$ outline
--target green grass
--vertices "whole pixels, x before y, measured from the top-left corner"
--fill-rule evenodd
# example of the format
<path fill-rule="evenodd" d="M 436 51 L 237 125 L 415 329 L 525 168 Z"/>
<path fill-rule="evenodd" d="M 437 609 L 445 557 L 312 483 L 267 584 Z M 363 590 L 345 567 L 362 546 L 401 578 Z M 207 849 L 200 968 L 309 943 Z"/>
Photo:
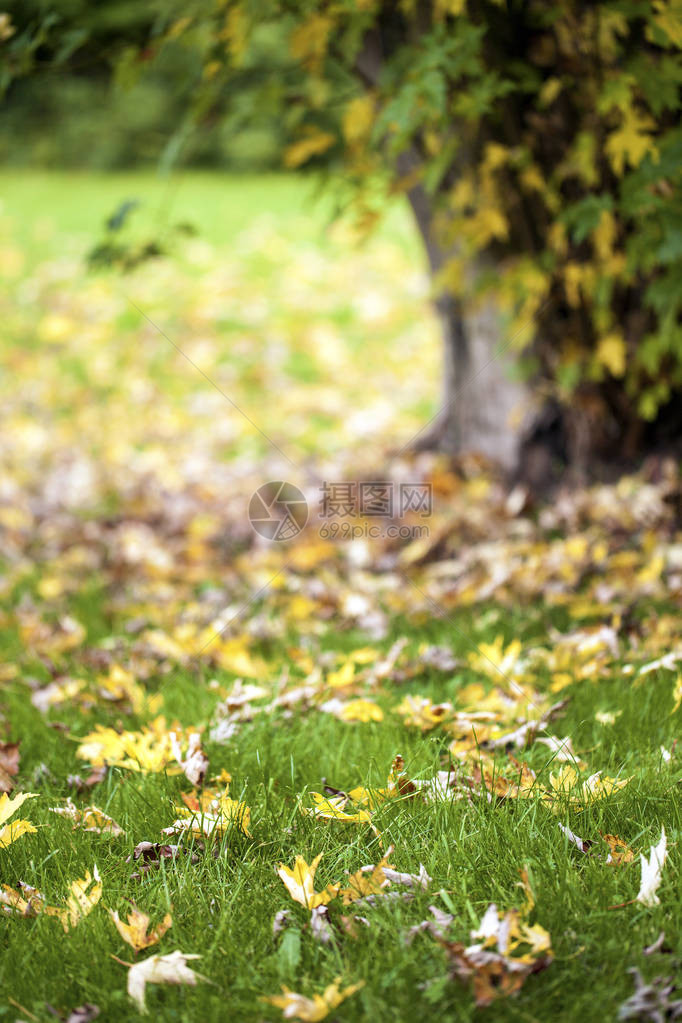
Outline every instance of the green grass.
<path fill-rule="evenodd" d="M 324 852 L 318 887 L 382 856 L 378 841 L 366 827 L 313 821 L 300 815 L 297 804 L 307 788 L 322 788 L 322 777 L 337 788 L 382 784 L 394 752 L 401 749 L 414 775 L 430 776 L 446 744 L 437 735 L 424 737 L 393 719 L 381 724 L 345 724 L 316 711 L 291 721 L 262 715 L 225 746 L 206 745 L 213 771 L 225 767 L 233 774 L 232 791 L 252 807 L 252 840 L 233 832 L 193 867 L 187 858 L 163 866 L 140 881 L 131 881 L 126 857 L 139 840 L 157 841 L 186 782 L 162 775 L 142 776 L 114 769 L 96 791 L 96 803 L 124 827 L 128 836 L 116 839 L 82 834 L 47 812 L 47 807 L 70 793 L 63 776 L 77 765 L 67 744 L 26 705 L 24 688 L 10 687 L 5 703 L 14 734 L 23 736 L 22 775 L 28 780 L 45 763 L 55 779 L 38 785 L 41 798 L 31 806 L 30 820 L 43 826 L 37 835 L 19 840 L 1 855 L 4 880 L 25 879 L 40 889 L 52 904 L 62 901 L 68 882 L 98 863 L 104 883 L 104 905 L 122 910 L 131 898 L 155 919 L 172 910 L 174 924 L 160 945 L 162 952 L 178 948 L 203 955 L 198 968 L 216 983 L 183 990 L 152 988 L 148 1002 L 156 1018 L 185 1020 L 229 1017 L 248 1020 L 268 1011 L 257 1007 L 256 995 L 276 992 L 282 982 L 297 990 L 319 989 L 339 974 L 367 985 L 335 1014 L 346 1020 L 407 1018 L 408 1012 L 433 1012 L 464 1020 L 476 1016 L 470 998 L 456 982 L 443 984 L 446 960 L 433 940 L 420 934 L 408 949 L 402 942 L 407 928 L 427 916 L 430 903 L 455 913 L 458 935 L 464 940 L 491 900 L 501 907 L 519 905 L 518 868 L 527 865 L 537 900 L 537 918 L 552 936 L 555 960 L 547 971 L 528 980 L 519 998 L 499 1003 L 491 1011 L 498 1020 L 560 1020 L 613 1018 L 616 1006 L 630 993 L 629 965 L 649 966 L 641 951 L 665 928 L 668 945 L 678 947 L 682 919 L 677 870 L 669 864 L 661 890 L 661 908 L 608 908 L 636 895 L 638 866 L 613 870 L 578 853 L 562 836 L 556 823 L 561 820 L 585 837 L 617 832 L 638 849 L 656 841 L 663 822 L 673 843 L 680 832 L 679 769 L 660 768 L 659 744 L 672 745 L 678 727 L 669 714 L 669 679 L 658 677 L 641 690 L 613 692 L 614 683 L 578 685 L 560 728 L 581 748 L 598 746 L 605 772 L 633 774 L 632 782 L 615 796 L 581 811 L 553 812 L 535 798 L 490 806 L 484 798 L 426 806 L 406 800 L 382 809 L 374 820 L 385 842 L 396 845 L 392 860 L 399 869 L 414 870 L 423 861 L 434 883 L 410 903 L 392 903 L 366 911 L 373 926 L 328 948 L 315 943 L 306 928 L 307 911 L 291 902 L 274 871 L 275 864 Z M 118 1019 L 137 1019 L 124 994 L 125 970 L 109 957 L 131 958 L 101 906 L 66 937 L 55 919 L 4 920 L 3 988 L 40 1019 L 46 1018 L 44 1003 L 66 1007 L 91 1000 Z M 169 701 L 186 724 L 203 720 L 205 705 L 196 674 L 179 672 L 169 686 L 175 697 Z M 455 697 L 459 680 L 434 676 L 407 687 L 443 699 Z M 275 912 L 291 908 L 295 938 L 274 941 L 270 930 Z M 594 724 L 594 713 L 606 700 L 624 711 L 611 729 Z M 529 758 L 542 781 L 555 766 L 546 748 L 534 747 Z M 446 626 L 429 632 L 465 656 L 469 647 Z M 88 721 L 76 712 L 58 714 L 77 734 Z"/>
<path fill-rule="evenodd" d="M 322 190 L 314 177 L 305 180 L 293 175 L 241 176 L 189 171 L 163 176 L 148 172 L 127 172 L 100 174 L 72 171 L 0 170 L 0 218 L 10 220 L 23 249 L 33 259 L 60 252 L 88 249 L 100 238 L 106 219 L 125 201 L 136 198 L 140 205 L 130 218 L 150 235 L 164 234 L 172 223 L 192 223 L 201 238 L 217 246 L 230 246 L 239 233 L 262 222 L 273 222 L 301 242 L 323 244 L 336 207 L 332 195 Z M 405 248 L 415 246 L 415 239 L 404 207 L 399 202 L 386 215 L 382 233 Z"/>
<path fill-rule="evenodd" d="M 326 231 L 326 209 L 310 205 L 310 186 L 292 177 L 245 180 L 190 174 L 176 188 L 150 175 L 82 176 L 2 172 L 2 259 L 15 268 L 16 292 L 3 306 L 7 327 L 2 349 L 11 371 L 0 392 L 3 430 L 1 525 L 3 530 L 1 718 L 4 740 L 22 741 L 17 789 L 38 793 L 17 813 L 39 827 L 0 851 L 0 884 L 36 886 L 50 905 L 64 905 L 69 884 L 97 864 L 104 884 L 101 903 L 66 935 L 57 919 L 0 914 L 0 1019 L 52 1020 L 89 1000 L 109 1020 L 139 1019 L 126 993 L 126 968 L 111 957 L 134 960 L 106 913 L 134 902 L 156 922 L 171 911 L 174 925 L 152 952 L 199 954 L 195 968 L 211 981 L 194 987 L 148 987 L 149 1016 L 164 1021 L 282 1019 L 280 1011 L 259 1001 L 286 986 L 311 997 L 340 976 L 344 985 L 365 981 L 363 988 L 329 1014 L 335 1020 L 479 1019 L 532 1022 L 609 1020 L 632 991 L 631 966 L 651 977 L 680 970 L 680 756 L 663 764 L 659 748 L 673 749 L 682 712 L 671 713 L 675 673 L 664 668 L 637 679 L 636 667 L 680 646 L 680 625 L 664 571 L 640 578 L 660 553 L 672 574 L 679 535 L 646 517 L 628 523 L 629 505 L 542 531 L 535 519 L 511 520 L 476 478 L 448 480 L 445 463 L 412 461 L 408 471 L 441 481 L 432 529 L 459 522 L 427 565 L 409 572 L 420 587 L 433 587 L 436 553 L 453 575 L 445 620 L 393 571 L 390 549 L 371 548 L 370 566 L 358 571 L 343 545 L 319 554 L 313 524 L 294 548 L 255 547 L 243 510 L 254 486 L 289 469 L 131 307 L 131 294 L 284 446 L 309 487 L 332 474 L 365 479 L 391 465 L 385 453 L 431 411 L 437 351 L 423 292 L 405 285 L 419 269 L 419 249 L 399 208 L 367 252 Z M 559 765 L 546 745 L 513 751 L 537 773 L 537 789 L 529 798 L 391 799 L 375 810 L 372 827 L 306 817 L 311 790 L 382 787 L 398 751 L 413 779 L 429 778 L 448 761 L 449 733 L 439 726 L 426 733 L 406 725 L 394 709 L 408 693 L 471 710 L 471 684 L 513 695 L 514 687 L 468 662 L 481 644 L 519 639 L 523 656 L 540 647 L 548 659 L 577 629 L 613 624 L 620 645 L 617 656 L 591 671 L 577 648 L 565 664 L 529 669 L 528 679 L 542 700 L 568 699 L 549 732 L 570 739 L 590 772 L 631 779 L 624 788 L 581 809 L 560 797 L 552 807 L 540 795 Z M 148 628 L 177 639 L 183 628 L 206 628 L 225 607 L 244 611 L 228 632 L 265 665 L 263 686 L 303 685 L 302 651 L 320 668 L 319 699 L 327 670 L 362 646 L 386 653 L 401 636 L 407 638 L 403 668 L 425 643 L 449 646 L 461 664 L 445 672 L 422 666 L 367 693 L 385 711 L 382 722 L 348 723 L 305 704 L 245 721 L 224 745 L 209 740 L 215 706 L 237 677 L 206 650 L 189 661 L 148 652 L 140 638 Z M 128 858 L 139 841 L 159 842 L 190 782 L 176 775 L 135 773 L 114 766 L 90 793 L 75 794 L 67 776 L 88 771 L 76 744 L 98 724 L 136 730 L 157 713 L 184 727 L 203 728 L 211 775 L 229 770 L 232 795 L 251 809 L 250 838 L 234 827 L 214 844 L 187 843 L 187 852 L 134 881 Z M 449 977 L 445 950 L 426 933 L 407 946 L 404 935 L 436 906 L 454 916 L 449 938 L 466 943 L 491 901 L 504 911 L 523 904 L 518 872 L 526 867 L 536 902 L 533 919 L 551 934 L 554 961 L 527 981 L 518 995 L 477 1010 L 469 986 Z M 411 900 L 380 901 L 359 911 L 371 922 L 352 938 L 338 927 L 342 906 L 331 904 L 336 938 L 323 946 L 310 933 L 309 913 L 290 899 L 275 868 L 323 853 L 316 889 L 379 860 L 390 844 L 395 868 L 415 873 L 423 863 L 433 882 Z M 201 235 L 177 256 L 124 277 L 87 274 L 81 261 L 105 216 L 131 194 L 144 198 L 146 223 L 192 219 Z M 567 843 L 558 823 L 599 844 L 599 833 L 618 834 L 636 853 L 648 851 L 665 824 L 670 850 L 656 906 L 626 905 L 639 891 L 639 863 L 615 868 Z M 80 808 L 92 802 L 126 829 L 118 839 L 83 832 L 49 811 L 71 794 Z M 96 696 L 109 662 L 130 670 L 157 707 L 139 710 Z M 495 565 L 511 564 L 509 579 L 485 594 L 490 575 L 471 567 L 472 591 L 458 590 L 457 558 L 498 542 Z M 55 679 L 83 680 L 89 703 L 71 699 L 44 714 L 31 704 L 31 692 Z M 373 639 L 343 606 L 357 593 L 386 614 L 387 634 Z M 65 651 L 56 642 L 67 614 L 84 626 L 84 637 Z M 587 553 L 570 551 L 555 565 L 560 535 L 585 539 Z M 662 929 L 673 955 L 643 956 Z M 285 934 L 273 938 L 272 919 L 283 908 L 292 912 Z M 549 694 L 557 667 L 571 675 L 571 685 Z M 244 605 L 279 569 L 282 576 L 255 603 Z M 355 434 L 347 424 L 358 411 L 370 418 Z M 611 726 L 595 720 L 602 711 L 620 712 Z M 578 609 L 581 593 L 597 607 Z M 495 770 L 510 770 L 502 753 Z"/>

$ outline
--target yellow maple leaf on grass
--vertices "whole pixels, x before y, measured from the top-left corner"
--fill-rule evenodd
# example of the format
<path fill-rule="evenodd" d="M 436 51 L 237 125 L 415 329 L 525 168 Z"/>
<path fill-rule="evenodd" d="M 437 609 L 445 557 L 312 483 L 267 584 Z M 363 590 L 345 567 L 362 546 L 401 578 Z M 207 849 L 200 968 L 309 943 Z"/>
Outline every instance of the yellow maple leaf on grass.
<path fill-rule="evenodd" d="M 403 717 L 404 723 L 409 726 L 419 727 L 423 731 L 428 731 L 448 720 L 454 712 L 452 704 L 448 703 L 434 704 L 430 698 L 415 694 L 407 694 L 399 705 L 394 708 L 395 712 Z"/>
<path fill-rule="evenodd" d="M 315 805 L 311 808 L 302 808 L 302 813 L 308 816 L 357 823 L 371 823 L 371 814 L 366 810 L 360 807 L 352 807 L 352 812 L 347 812 L 345 808 L 349 801 L 346 796 L 337 796 L 327 797 L 320 793 L 311 791 L 311 796 Z"/>
<path fill-rule="evenodd" d="M 349 722 L 355 722 L 366 723 L 372 721 L 379 722 L 383 721 L 384 715 L 382 710 L 375 702 L 359 698 L 350 701 L 341 707 L 337 715 L 340 719 Z"/>
<path fill-rule="evenodd" d="M 376 866 L 368 868 L 362 868 L 349 876 L 347 887 L 340 890 L 344 905 L 349 905 L 353 902 L 379 893 L 391 882 L 384 872 L 384 868 L 394 870 L 388 863 L 388 859 L 394 848 L 390 846 L 385 855 Z"/>
<path fill-rule="evenodd" d="M 50 811 L 72 821 L 74 829 L 80 828 L 85 831 L 101 834 L 107 834 L 117 837 L 125 834 L 122 828 L 109 816 L 94 805 L 86 807 L 82 810 L 75 806 L 71 798 L 67 798 L 65 807 L 51 807 Z"/>
<path fill-rule="evenodd" d="M 0 795 L 0 849 L 7 847 L 24 834 L 37 832 L 37 828 L 28 821 L 22 819 L 7 823 L 11 817 L 28 798 L 35 798 L 38 794 L 26 793 L 16 793 L 14 797 L 10 797 L 6 792 Z"/>
<path fill-rule="evenodd" d="M 166 914 L 161 922 L 149 931 L 150 917 L 138 909 L 134 902 L 126 922 L 121 920 L 117 911 L 109 910 L 109 914 L 121 937 L 137 952 L 158 943 L 172 925 L 172 918 L 170 913 Z"/>
<path fill-rule="evenodd" d="M 590 775 L 586 780 L 581 780 L 578 772 L 573 765 L 564 764 L 558 772 L 550 774 L 550 780 L 551 792 L 547 792 L 547 799 L 551 802 L 555 801 L 557 797 L 563 797 L 580 809 L 592 802 L 609 797 L 627 785 L 631 779 L 627 778 L 618 779 L 602 775 L 601 771 Z"/>
<path fill-rule="evenodd" d="M 42 913 L 52 916 L 60 916 L 62 910 L 57 907 L 47 905 L 45 898 L 40 891 L 25 883 L 19 882 L 19 891 L 5 884 L 0 891 L 0 907 L 7 913 L 14 913 L 26 917 L 34 917 Z"/>
<path fill-rule="evenodd" d="M 144 773 L 157 773 L 165 770 L 169 775 L 182 773 L 182 767 L 176 763 L 170 735 L 163 717 L 158 717 L 139 731 L 131 731 L 117 732 L 114 728 L 97 725 L 94 731 L 83 737 L 77 751 L 77 756 L 97 766 L 106 764 Z"/>
<path fill-rule="evenodd" d="M 364 985 L 364 981 L 349 986 L 344 989 L 340 989 L 340 978 L 336 977 L 332 984 L 327 987 L 322 994 L 315 994 L 310 998 L 292 991 L 283 985 L 281 995 L 263 997 L 261 1000 L 283 1010 L 284 1018 L 300 1020 L 306 1023 L 316 1023 L 326 1018 L 330 1011 L 339 1005 Z"/>
<path fill-rule="evenodd" d="M 244 803 L 228 797 L 229 782 L 224 793 L 208 801 L 203 799 L 199 801 L 196 809 L 187 807 L 175 807 L 180 817 L 164 830 L 164 834 L 170 835 L 179 834 L 188 834 L 198 838 L 218 837 L 235 827 L 247 836 L 252 837 L 249 830 L 251 809 Z"/>
<path fill-rule="evenodd" d="M 66 908 L 59 911 L 59 917 L 65 932 L 75 927 L 91 912 L 101 899 L 102 893 L 102 885 L 97 866 L 95 864 L 92 876 L 88 870 L 83 878 L 72 882 L 70 886 L 70 894 L 66 903 Z"/>
<path fill-rule="evenodd" d="M 319 906 L 327 904 L 338 895 L 340 886 L 336 884 L 330 884 L 321 892 L 315 892 L 314 887 L 314 879 L 316 871 L 323 854 L 319 853 L 309 865 L 302 856 L 297 855 L 293 869 L 288 867 L 284 863 L 280 863 L 277 871 L 278 875 L 285 885 L 292 899 L 309 909 L 313 909 Z"/>

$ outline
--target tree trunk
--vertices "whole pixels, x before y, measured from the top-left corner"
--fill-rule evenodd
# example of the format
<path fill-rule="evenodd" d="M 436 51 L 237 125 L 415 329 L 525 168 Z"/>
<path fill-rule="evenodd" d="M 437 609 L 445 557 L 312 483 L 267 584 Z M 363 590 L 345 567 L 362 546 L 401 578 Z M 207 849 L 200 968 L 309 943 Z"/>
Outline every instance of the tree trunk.
<path fill-rule="evenodd" d="M 435 301 L 444 343 L 443 389 L 441 409 L 434 423 L 433 439 L 438 449 L 452 453 L 472 452 L 484 455 L 508 470 L 515 470 L 518 466 L 523 438 L 530 418 L 531 398 L 529 391 L 514 375 L 513 359 L 502 346 L 499 315 L 493 303 L 489 301 L 470 314 L 463 315 L 456 302 L 446 296 Z"/>
<path fill-rule="evenodd" d="M 513 361 L 500 333 L 500 319 L 493 302 L 489 300 L 479 305 L 475 312 L 464 314 L 460 301 L 443 291 L 433 298 L 443 337 L 443 386 L 440 411 L 415 439 L 417 449 L 433 448 L 453 454 L 479 453 L 495 461 L 508 470 L 517 470 L 524 435 L 531 418 L 531 398 L 529 389 L 513 376 Z M 407 194 L 426 253 L 434 282 L 449 256 L 437 244 L 432 232 L 433 211 L 430 198 L 419 184 L 409 189 Z M 408 175 L 415 163 L 413 155 L 405 152 L 399 159 L 399 173 Z"/>

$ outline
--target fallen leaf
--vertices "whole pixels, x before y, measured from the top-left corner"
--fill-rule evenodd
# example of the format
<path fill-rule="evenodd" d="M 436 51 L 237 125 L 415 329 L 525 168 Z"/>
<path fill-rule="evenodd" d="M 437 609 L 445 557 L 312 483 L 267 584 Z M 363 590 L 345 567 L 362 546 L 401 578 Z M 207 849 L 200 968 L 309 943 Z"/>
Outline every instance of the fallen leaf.
<path fill-rule="evenodd" d="M 664 827 L 661 828 L 661 838 L 658 844 L 650 848 L 650 855 L 648 859 L 642 854 L 640 855 L 641 869 L 641 884 L 636 900 L 646 906 L 651 907 L 660 904 L 660 899 L 656 893 L 661 881 L 661 873 L 667 857 L 667 840 Z"/>
<path fill-rule="evenodd" d="M 28 799 L 37 797 L 36 793 L 17 793 L 14 797 L 10 797 L 7 793 L 3 792 L 0 796 L 0 849 L 7 847 L 24 834 L 37 832 L 36 827 L 26 820 L 17 820 L 7 824 L 10 818 L 21 806 Z"/>
<path fill-rule="evenodd" d="M 609 847 L 609 853 L 606 862 L 614 866 L 624 866 L 634 861 L 634 853 L 630 848 L 622 839 L 615 835 L 609 834 L 602 834 L 602 837 Z"/>
<path fill-rule="evenodd" d="M 19 743 L 0 743 L 0 793 L 10 793 L 14 787 L 14 777 L 17 775 L 19 767 Z"/>
<path fill-rule="evenodd" d="M 282 988 L 283 994 L 261 998 L 261 1000 L 283 1010 L 284 1019 L 299 1019 L 305 1023 L 316 1023 L 326 1018 L 330 1011 L 339 1005 L 364 985 L 364 981 L 359 982 L 344 989 L 340 989 L 340 978 L 336 978 L 334 982 L 326 988 L 322 994 L 314 994 L 312 999 L 292 991 L 283 984 Z"/>
<path fill-rule="evenodd" d="M 351 813 L 344 810 L 349 800 L 345 797 L 327 797 L 320 793 L 311 790 L 311 796 L 315 805 L 311 808 L 302 808 L 302 813 L 313 817 L 357 823 L 371 823 L 371 815 L 368 811 L 360 807 L 353 807 Z"/>
<path fill-rule="evenodd" d="M 86 807 L 81 810 L 77 808 L 71 799 L 67 798 L 66 805 L 62 807 L 51 807 L 50 811 L 59 815 L 66 817 L 73 822 L 74 829 L 80 828 L 85 831 L 101 834 L 107 834 L 117 837 L 125 834 L 122 828 L 109 816 L 95 806 Z"/>
<path fill-rule="evenodd" d="M 302 856 L 297 855 L 293 869 L 280 862 L 277 872 L 293 900 L 310 909 L 327 904 L 338 895 L 340 885 L 336 884 L 330 884 L 320 893 L 314 891 L 314 879 L 316 871 L 323 854 L 319 853 L 309 865 Z"/>
<path fill-rule="evenodd" d="M 85 1003 L 73 1009 L 66 1018 L 65 1023 L 90 1023 L 100 1015 L 100 1009 L 95 1003 Z"/>
<path fill-rule="evenodd" d="M 101 899 L 102 893 L 102 884 L 96 864 L 92 876 L 88 870 L 83 878 L 72 882 L 70 886 L 70 894 L 67 900 L 66 907 L 59 914 L 61 922 L 65 932 L 75 927 L 91 912 Z"/>
<path fill-rule="evenodd" d="M 131 856 L 127 857 L 126 862 L 136 861 L 142 861 L 138 872 L 131 874 L 131 879 L 139 880 L 145 874 L 151 870 L 158 867 L 163 859 L 174 859 L 186 851 L 179 845 L 155 843 L 145 841 L 138 843 Z M 190 862 L 194 864 L 199 861 L 199 857 L 193 853 Z"/>
<path fill-rule="evenodd" d="M 161 922 L 149 931 L 150 920 L 149 916 L 138 909 L 133 903 L 126 922 L 121 920 L 117 911 L 109 910 L 109 914 L 121 937 L 137 952 L 158 943 L 163 936 L 172 925 L 172 918 L 170 913 L 166 914 Z"/>
<path fill-rule="evenodd" d="M 310 926 L 312 935 L 317 941 L 323 944 L 328 944 L 332 941 L 333 933 L 329 917 L 329 912 L 326 905 L 320 905 L 312 908 Z"/>
<path fill-rule="evenodd" d="M 42 913 L 53 916 L 59 916 L 62 912 L 61 908 L 48 906 L 43 895 L 35 888 L 23 882 L 19 882 L 20 892 L 7 885 L 3 885 L 0 891 L 0 905 L 6 913 L 15 913 L 27 917 L 34 917 Z"/>
<path fill-rule="evenodd" d="M 198 838 L 216 838 L 229 831 L 234 827 L 250 838 L 250 808 L 244 803 L 233 799 L 227 794 L 227 787 L 224 793 L 205 802 L 201 799 L 197 810 L 176 806 L 176 810 L 181 816 L 168 827 L 162 830 L 166 835 L 188 834 Z"/>
<path fill-rule="evenodd" d="M 201 738 L 199 733 L 193 732 L 189 734 L 187 751 L 183 758 L 181 746 L 176 732 L 172 731 L 169 734 L 171 748 L 174 756 L 190 783 L 196 786 L 202 785 L 209 766 L 209 761 L 201 746 Z"/>
<path fill-rule="evenodd" d="M 138 963 L 129 966 L 127 989 L 129 995 L 143 1014 L 147 1012 L 145 1000 L 146 984 L 186 985 L 195 986 L 199 980 L 206 981 L 207 979 L 187 966 L 187 962 L 201 957 L 196 954 L 187 954 L 177 950 L 165 955 L 154 955 Z"/>
<path fill-rule="evenodd" d="M 667 1020 L 674 1020 L 682 1017 L 682 999 L 672 999 L 671 996 L 678 991 L 676 979 L 669 977 L 657 977 L 650 984 L 646 984 L 638 969 L 633 967 L 627 971 L 633 976 L 635 983 L 635 993 L 622 1003 L 618 1011 L 618 1020 L 648 1020 L 654 1023 L 663 1023 Z"/>

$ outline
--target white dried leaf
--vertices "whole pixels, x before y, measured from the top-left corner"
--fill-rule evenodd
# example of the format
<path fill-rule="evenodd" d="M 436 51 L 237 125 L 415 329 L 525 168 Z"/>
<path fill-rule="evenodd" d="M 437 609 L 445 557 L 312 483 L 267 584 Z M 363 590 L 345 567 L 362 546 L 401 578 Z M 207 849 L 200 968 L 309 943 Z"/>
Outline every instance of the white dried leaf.
<path fill-rule="evenodd" d="M 641 862 L 641 884 L 636 900 L 646 906 L 652 907 L 661 903 L 656 893 L 661 881 L 661 873 L 667 857 L 667 840 L 664 827 L 661 828 L 661 839 L 657 845 L 651 847 L 649 859 L 642 854 L 640 858 Z"/>
<path fill-rule="evenodd" d="M 146 985 L 150 983 L 176 985 L 186 984 L 192 986 L 196 986 L 198 980 L 207 980 L 187 966 L 187 961 L 201 958 L 195 954 L 186 954 L 177 950 L 169 954 L 163 955 L 153 955 L 129 968 L 127 983 L 128 994 L 135 1003 L 141 1013 L 146 1013 L 145 994 Z"/>

